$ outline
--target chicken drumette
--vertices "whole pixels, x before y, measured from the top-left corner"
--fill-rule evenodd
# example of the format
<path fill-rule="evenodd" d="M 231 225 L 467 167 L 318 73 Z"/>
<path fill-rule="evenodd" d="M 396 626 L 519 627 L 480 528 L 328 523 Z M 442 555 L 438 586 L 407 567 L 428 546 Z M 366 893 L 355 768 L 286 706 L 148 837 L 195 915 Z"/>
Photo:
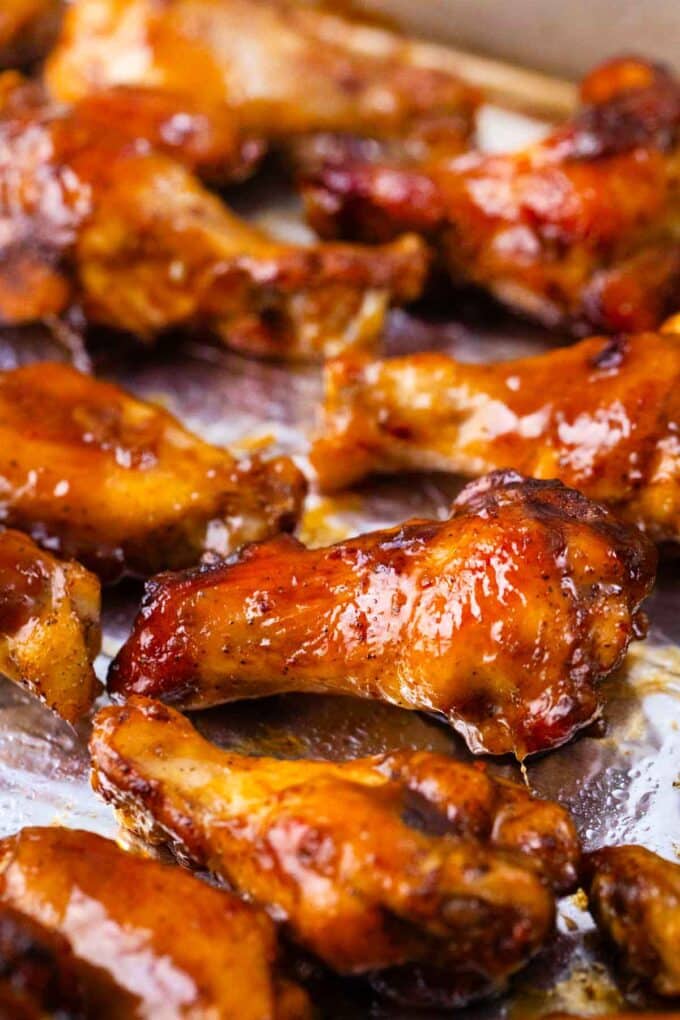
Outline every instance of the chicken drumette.
<path fill-rule="evenodd" d="M 162 408 L 137 400 L 123 390 L 58 363 L 37 363 L 0 374 L 0 519 L 33 535 L 34 539 L 65 556 L 78 558 L 109 581 L 124 573 L 147 575 L 165 567 L 187 566 L 197 562 L 205 551 L 228 552 L 242 543 L 263 538 L 294 527 L 305 491 L 304 477 L 286 456 L 265 461 L 255 456 L 238 460 L 226 450 L 211 446 L 183 428 L 175 418 Z"/>
<path fill-rule="evenodd" d="M 100 591 L 98 579 L 75 562 L 61 562 L 48 552 L 40 549 L 30 538 L 16 531 L 0 531 L 0 673 L 39 698 L 67 721 L 74 723 L 90 709 L 99 690 L 92 664 L 100 648 Z"/>
<path fill-rule="evenodd" d="M 413 236 L 379 248 L 319 244 L 306 247 L 279 242 L 232 214 L 218 197 L 203 189 L 190 168 L 218 163 L 220 146 L 234 142 L 227 128 L 192 115 L 191 103 L 176 109 L 186 113 L 187 124 L 162 92 L 143 95 L 121 90 L 93 96 L 72 109 L 48 103 L 38 87 L 8 72 L 0 82 L 0 322 L 11 325 L 56 315 L 79 305 L 89 322 L 126 330 L 147 341 L 169 328 L 204 328 L 220 336 L 228 345 L 253 353 L 284 358 L 313 358 L 375 341 L 387 306 L 419 295 L 427 262 L 422 242 Z M 238 148 L 241 166 L 249 151 Z"/>
<path fill-rule="evenodd" d="M 553 929 L 554 891 L 572 887 L 579 860 L 579 844 L 570 817 L 557 804 L 533 799 L 521 785 L 492 779 L 486 772 L 433 753 L 407 751 L 340 763 L 251 758 L 222 751 L 201 737 L 178 711 L 138 696 L 123 706 L 104 709 L 97 718 L 91 744 L 94 788 L 120 809 L 122 821 L 144 837 L 170 846 L 197 865 L 209 869 L 247 897 L 267 907 L 296 940 L 340 974 L 373 974 L 382 990 L 408 997 L 420 987 L 442 992 L 451 1006 L 498 989 L 543 943 Z"/>
<path fill-rule="evenodd" d="M 330 692 L 378 698 L 409 708 L 443 713 L 475 751 L 524 755 L 561 744 L 600 712 L 597 682 L 618 666 L 632 637 L 640 636 L 643 620 L 637 609 L 653 583 L 656 556 L 650 541 L 635 528 L 618 522 L 607 510 L 557 482 L 527 480 L 511 473 L 498 473 L 467 487 L 456 501 L 450 521 L 417 521 L 312 551 L 289 537 L 247 547 L 237 559 L 181 574 L 164 574 L 150 582 L 132 634 L 110 668 L 108 689 L 119 698 L 138 692 L 189 708 L 286 691 Z"/>
<path fill-rule="evenodd" d="M 517 154 L 471 154 L 454 158 L 436 158 L 408 165 L 360 160 L 351 145 L 344 156 L 339 149 L 307 178 L 307 205 L 312 223 L 326 236 L 339 234 L 383 241 L 406 229 L 420 232 L 436 244 L 443 264 L 455 281 L 478 284 L 512 307 L 552 326 L 570 327 L 577 331 L 632 331 L 654 328 L 668 311 L 674 311 L 680 298 L 680 229 L 678 137 L 680 122 L 680 86 L 670 72 L 630 58 L 606 64 L 587 77 L 582 88 L 584 106 L 574 119 L 546 139 Z"/>
<path fill-rule="evenodd" d="M 536 478 L 558 478 L 592 498 L 609 504 L 618 515 L 644 528 L 656 541 L 680 541 L 680 335 L 640 334 L 628 337 L 596 338 L 542 355 L 496 364 L 464 364 L 442 354 L 425 353 L 382 361 L 350 357 L 333 362 L 327 369 L 324 423 L 311 455 L 323 488 L 331 490 L 347 486 L 374 472 L 441 470 L 472 477 L 493 469 L 513 468 Z"/>
<path fill-rule="evenodd" d="M 603 849 L 590 854 L 585 859 L 585 882 L 590 908 L 598 926 L 615 948 L 625 968 L 634 976 L 648 983 L 659 996 L 680 997 L 680 957 L 678 953 L 680 934 L 680 865 L 667 861 L 641 846 L 620 846 Z"/>
<path fill-rule="evenodd" d="M 87 1015 L 102 1020 L 162 1017 L 190 1020 L 237 1017 L 241 1020 L 306 1020 L 311 1014 L 304 992 L 278 975 L 275 929 L 265 914 L 224 891 L 211 887 L 174 866 L 124 852 L 111 841 L 88 832 L 55 827 L 26 829 L 0 842 L 0 901 L 49 929 L 69 943 L 86 995 Z"/>
<path fill-rule="evenodd" d="M 50 60 L 46 77 L 53 96 L 72 102 L 108 86 L 158 87 L 175 98 L 193 95 L 208 118 L 229 116 L 244 136 L 287 147 L 320 132 L 339 132 L 373 139 L 395 139 L 420 153 L 441 138 L 449 151 L 462 148 L 470 130 L 479 94 L 452 74 L 420 65 L 417 47 L 401 37 L 385 31 L 376 32 L 350 20 L 285 0 L 169 0 L 160 5 L 153 0 L 77 0 L 70 8 L 60 43 Z M 227 161 L 222 174 L 230 173 Z"/>

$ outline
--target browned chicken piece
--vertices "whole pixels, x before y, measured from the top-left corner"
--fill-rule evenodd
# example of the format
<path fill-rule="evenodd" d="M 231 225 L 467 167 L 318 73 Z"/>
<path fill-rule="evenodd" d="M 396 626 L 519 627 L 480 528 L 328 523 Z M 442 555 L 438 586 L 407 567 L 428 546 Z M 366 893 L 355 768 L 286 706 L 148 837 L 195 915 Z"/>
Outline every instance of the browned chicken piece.
<path fill-rule="evenodd" d="M 31 693 L 68 721 L 74 723 L 88 712 L 100 690 L 92 665 L 100 647 L 100 588 L 98 580 L 78 563 L 60 561 L 18 531 L 0 531 L 0 673 Z"/>
<path fill-rule="evenodd" d="M 211 887 L 175 866 L 124 852 L 114 842 L 89 832 L 56 827 L 26 829 L 0 842 L 0 899 L 65 939 L 71 948 L 85 992 L 88 1016 L 103 1020 L 161 1017 L 176 1020 L 305 1020 L 312 1016 L 305 994 L 278 974 L 275 928 L 265 914 L 228 892 Z"/>
<path fill-rule="evenodd" d="M 28 916 L 5 904 L 0 904 L 0 1020 L 45 1020 L 50 1017 L 66 1020 L 84 1020 L 84 1000 L 76 965 L 68 943 L 62 936 L 42 926 Z"/>
<path fill-rule="evenodd" d="M 0 69 L 21 67 L 45 55 L 49 47 L 56 37 L 63 8 L 62 0 L 2 0 L 0 7 Z"/>
<path fill-rule="evenodd" d="M 678 952 L 680 941 L 680 865 L 668 861 L 640 846 L 609 847 L 590 854 L 585 859 L 585 885 L 589 900 L 589 906 L 599 928 L 613 945 L 626 969 L 633 975 L 644 980 L 660 996 L 680 996 L 680 956 Z"/>
<path fill-rule="evenodd" d="M 501 471 L 467 487 L 454 504 L 448 521 L 415 520 L 318 550 L 285 538 L 247 547 L 238 558 L 185 573 L 162 575 L 150 582 L 131 635 L 110 668 L 108 685 L 115 698 L 142 693 L 189 709 L 288 691 L 328 692 L 380 699 L 408 708 L 441 713 L 476 752 L 528 754 L 560 745 L 596 716 L 602 707 L 597 683 L 619 665 L 631 639 L 644 634 L 644 619 L 637 610 L 653 584 L 656 555 L 645 535 L 615 519 L 607 510 L 557 482 L 527 480 Z"/>
<path fill-rule="evenodd" d="M 326 398 L 323 424 L 310 456 L 324 490 L 334 490 L 351 484 L 374 472 L 442 470 L 471 478 L 497 468 L 513 468 L 536 478 L 558 478 L 591 498 L 609 504 L 618 515 L 645 529 L 654 540 L 680 542 L 680 335 L 640 334 L 613 338 L 596 337 L 545 354 L 497 364 L 465 364 L 443 354 L 425 353 L 386 360 L 350 357 L 331 363 L 326 370 Z"/>
<path fill-rule="evenodd" d="M 174 417 L 162 408 L 136 399 L 117 386 L 94 379 L 60 363 L 37 363 L 0 373 L 0 519 L 31 534 L 37 541 L 67 557 L 78 558 L 110 582 L 124 573 L 147 575 L 160 569 L 196 564 L 204 552 L 228 553 L 244 542 L 260 539 L 294 527 L 305 494 L 305 478 L 287 456 L 264 460 L 252 455 L 238 461 L 228 450 L 210 445 L 184 429 Z M 79 568 L 70 567 L 73 576 L 81 585 Z"/>
<path fill-rule="evenodd" d="M 343 159 L 338 153 L 308 179 L 306 194 L 311 223 L 325 236 L 344 235 L 382 241 L 405 230 L 416 230 L 436 244 L 443 264 L 455 281 L 477 284 L 514 309 L 554 327 L 572 328 L 576 333 L 638 331 L 655 328 L 668 311 L 675 311 L 680 300 L 680 227 L 678 141 L 680 118 L 680 87 L 676 79 L 662 69 L 631 59 L 607 63 L 587 78 L 581 91 L 585 105 L 573 120 L 542 141 L 516 154 L 470 154 L 456 158 L 437 158 L 410 165 L 362 161 L 351 148 Z"/>
<path fill-rule="evenodd" d="M 522 786 L 493 780 L 486 772 L 433 753 L 405 751 L 339 763 L 246 757 L 221 750 L 203 738 L 180 713 L 149 699 L 135 696 L 125 706 L 104 708 L 97 717 L 91 743 L 94 788 L 120 809 L 122 822 L 145 838 L 168 845 L 195 865 L 206 868 L 283 921 L 290 935 L 340 974 L 371 974 L 384 992 L 410 996 L 419 987 L 433 995 L 441 984 L 451 1006 L 502 989 L 508 977 L 537 951 L 553 931 L 554 903 L 551 879 L 559 889 L 572 886 L 579 856 L 578 841 L 570 817 L 558 805 L 533 799 Z"/>
<path fill-rule="evenodd" d="M 0 81 L 0 323 L 17 324 L 64 313 L 72 306 L 80 306 L 89 322 L 127 331 L 146 341 L 171 328 L 204 329 L 217 335 L 228 345 L 250 353 L 283 358 L 317 359 L 350 347 L 372 345 L 378 337 L 388 303 L 407 301 L 420 294 L 428 260 L 419 238 L 405 237 L 381 248 L 319 244 L 306 247 L 279 242 L 232 214 L 218 197 L 205 190 L 177 156 L 184 147 L 167 127 L 167 97 L 156 94 L 139 106 L 136 96 L 124 90 L 88 99 L 73 110 L 49 104 L 34 85 L 21 82 L 12 74 Z M 214 163 L 224 140 L 207 122 L 187 131 L 191 166 Z M 161 135 L 162 149 L 150 146 Z"/>
<path fill-rule="evenodd" d="M 230 116 L 244 134 L 286 147 L 319 132 L 337 132 L 372 138 L 409 140 L 418 153 L 432 142 L 444 144 L 449 152 L 464 147 L 479 99 L 477 91 L 452 74 L 419 65 L 417 47 L 403 37 L 286 0 L 166 0 L 160 5 L 154 0 L 79 0 L 70 8 L 60 43 L 49 62 L 46 78 L 53 96 L 71 103 L 103 88 L 126 86 L 159 88 L 176 96 L 193 95 L 209 116 Z"/>

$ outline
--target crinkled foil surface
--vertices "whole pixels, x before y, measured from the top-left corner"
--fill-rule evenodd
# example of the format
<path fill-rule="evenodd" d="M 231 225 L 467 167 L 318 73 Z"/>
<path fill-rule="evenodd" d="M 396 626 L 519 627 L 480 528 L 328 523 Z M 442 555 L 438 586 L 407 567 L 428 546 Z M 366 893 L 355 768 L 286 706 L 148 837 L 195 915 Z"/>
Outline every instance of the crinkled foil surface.
<path fill-rule="evenodd" d="M 664 562 L 648 611 L 651 627 L 647 642 L 633 646 L 622 672 L 607 685 L 604 719 L 567 746 L 527 762 L 523 777 L 535 793 L 558 800 L 572 811 L 587 849 L 609 843 L 638 842 L 674 860 L 680 849 L 680 568 L 678 560 Z M 304 465 L 321 393 L 320 370 L 245 360 L 197 338 L 163 345 L 144 356 L 103 343 L 97 369 L 145 398 L 162 402 L 205 439 L 242 450 L 267 449 L 291 453 Z M 232 705 L 195 715 L 196 724 L 216 742 L 242 752 L 290 757 L 352 757 L 402 747 L 434 749 L 462 759 L 470 758 L 461 740 L 439 721 L 392 707 L 344 698 L 292 695 Z M 26 824 L 66 824 L 118 836 L 113 814 L 94 795 L 88 785 L 87 727 L 76 733 L 12 685 L 0 680 L 0 825 L 3 836 Z M 585 1015 L 607 1015 L 620 1009 L 665 1008 L 625 985 L 598 940 L 581 898 L 577 895 L 560 902 L 558 939 L 514 983 L 508 996 L 453 1014 L 465 1020 L 529 1020 L 563 1008 Z M 390 320 L 388 348 L 391 352 L 428 348 L 448 351 L 465 360 L 487 361 L 534 353 L 561 342 L 469 300 L 450 295 L 443 305 L 419 315 L 396 312 Z M 307 543 L 324 545 L 360 531 L 393 524 L 411 516 L 445 516 L 456 487 L 455 480 L 423 476 L 397 481 L 385 480 L 330 500 L 312 493 L 300 534 Z M 336 981 L 323 997 L 323 1015 L 334 1020 L 365 1017 L 404 1020 L 417 1014 L 370 1002 L 351 985 Z M 130 583 L 105 594 L 105 649 L 98 662 L 100 676 L 125 635 L 142 590 Z M 287 236 L 305 234 L 288 207 L 265 180 L 239 198 L 246 211 L 273 230 Z M 45 330 L 0 333 L 0 367 L 63 354 Z M 501 148 L 535 129 L 514 117 L 486 112 L 487 143 Z M 522 779 L 517 765 L 503 760 L 492 767 Z"/>

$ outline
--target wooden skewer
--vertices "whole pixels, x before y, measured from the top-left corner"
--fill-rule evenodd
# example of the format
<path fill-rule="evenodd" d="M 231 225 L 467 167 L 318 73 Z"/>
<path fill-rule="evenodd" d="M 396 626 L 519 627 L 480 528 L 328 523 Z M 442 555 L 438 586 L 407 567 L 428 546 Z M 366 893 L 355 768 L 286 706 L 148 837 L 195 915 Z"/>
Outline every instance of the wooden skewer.
<path fill-rule="evenodd" d="M 490 102 L 531 115 L 551 120 L 563 119 L 572 114 L 578 104 L 578 88 L 572 82 L 500 61 L 433 43 L 418 42 L 413 45 L 422 55 L 422 63 L 427 66 L 438 67 L 455 72 L 461 77 L 482 90 Z"/>
<path fill-rule="evenodd" d="M 357 53 L 399 58 L 418 66 L 441 69 L 456 74 L 482 90 L 490 102 L 544 119 L 557 120 L 568 117 L 578 105 L 578 88 L 572 82 L 495 59 L 480 56 L 445 45 L 406 37 L 391 29 L 355 20 L 349 22 L 328 10 L 327 0 L 297 0 L 311 6 L 321 7 L 325 15 L 320 26 L 322 34 L 330 41 L 338 39 Z M 364 4 L 335 2 L 333 6 L 360 17 Z"/>

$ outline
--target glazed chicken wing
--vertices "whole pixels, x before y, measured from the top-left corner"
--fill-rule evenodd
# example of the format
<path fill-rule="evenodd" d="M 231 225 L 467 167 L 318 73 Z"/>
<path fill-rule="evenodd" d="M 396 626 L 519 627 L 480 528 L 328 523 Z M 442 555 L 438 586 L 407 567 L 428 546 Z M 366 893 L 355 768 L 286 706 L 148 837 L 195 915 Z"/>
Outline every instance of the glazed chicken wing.
<path fill-rule="evenodd" d="M 416 298 L 422 286 L 427 260 L 421 240 L 411 236 L 379 248 L 319 244 L 306 247 L 280 243 L 232 214 L 218 197 L 205 190 L 177 154 L 189 144 L 188 165 L 213 164 L 225 139 L 206 122 L 193 120 L 177 145 L 166 98 L 161 95 L 147 96 L 143 102 L 126 90 L 95 97 L 70 110 L 47 103 L 35 86 L 19 82 L 12 75 L 0 82 L 0 323 L 14 324 L 62 314 L 79 305 L 90 323 L 116 328 L 148 340 L 171 328 L 203 328 L 221 337 L 228 345 L 252 353 L 283 358 L 319 358 L 346 348 L 372 344 L 378 337 L 387 305 Z"/>
<path fill-rule="evenodd" d="M 173 416 L 159 407 L 139 401 L 114 385 L 99 381 L 60 363 L 37 363 L 0 374 L 0 517 L 6 523 L 31 533 L 37 541 L 65 556 L 78 558 L 110 581 L 125 573 L 146 575 L 164 567 L 187 566 L 197 562 L 205 551 L 228 552 L 244 542 L 263 538 L 294 526 L 306 488 L 303 476 L 289 458 L 236 460 L 227 450 L 211 446 L 183 428 Z"/>
<path fill-rule="evenodd" d="M 87 1015 L 103 1020 L 161 1017 L 171 1020 L 307 1020 L 311 1015 L 303 992 L 278 978 L 275 928 L 265 914 L 224 891 L 215 889 L 174 866 L 124 852 L 113 842 L 89 832 L 58 828 L 28 828 L 0 842 L 0 901 L 26 914 L 66 940 L 75 956 L 87 999 Z"/>
<path fill-rule="evenodd" d="M 570 818 L 558 805 L 533 799 L 524 788 L 493 780 L 483 771 L 436 754 L 407 751 L 339 763 L 251 758 L 222 751 L 201 737 L 181 714 L 150 699 L 135 697 L 123 706 L 100 711 L 91 742 L 94 788 L 120 809 L 123 822 L 145 838 L 167 844 L 270 910 L 296 940 L 341 974 L 376 974 L 380 989 L 403 995 L 418 987 L 443 982 L 450 1006 L 502 988 L 508 976 L 525 962 L 552 932 L 554 905 L 550 884 L 566 889 L 573 883 L 578 860 L 578 841 Z"/>
<path fill-rule="evenodd" d="M 160 5 L 153 0 L 77 0 L 69 10 L 63 35 L 46 71 L 51 94 L 70 103 L 102 88 L 121 85 L 159 88 L 172 94 L 196 96 L 208 116 L 224 116 L 225 110 L 245 135 L 288 146 L 301 137 L 320 132 L 339 132 L 372 138 L 412 138 L 417 142 L 444 135 L 448 149 L 458 150 L 466 140 L 478 100 L 477 92 L 449 73 L 419 65 L 417 51 L 407 39 L 286 0 L 169 0 Z"/>
<path fill-rule="evenodd" d="M 619 515 L 645 529 L 655 540 L 680 542 L 680 335 L 641 334 L 629 337 L 591 338 L 571 347 L 528 358 L 496 364 L 464 364 L 442 354 L 426 353 L 381 361 L 351 357 L 334 362 L 327 368 L 324 424 L 311 455 L 323 489 L 332 490 L 349 485 L 374 472 L 442 470 L 473 477 L 497 468 L 514 468 L 529 476 L 560 479 L 591 498 L 608 503 Z"/>
<path fill-rule="evenodd" d="M 0 7 L 0 69 L 21 67 L 43 56 L 56 37 L 63 6 L 62 0 L 2 0 Z"/>
<path fill-rule="evenodd" d="M 99 689 L 92 665 L 100 646 L 100 590 L 98 580 L 76 562 L 61 562 L 48 552 L 40 549 L 30 538 L 16 531 L 0 531 L 0 673 L 39 698 L 67 721 L 74 723 L 91 708 Z"/>
<path fill-rule="evenodd" d="M 28 916 L 0 902 L 0 1020 L 46 1020 L 53 1017 L 59 1020 L 81 1020 L 85 1019 L 83 992 L 74 959 L 67 941 L 60 935 L 42 926 Z"/>
<path fill-rule="evenodd" d="M 418 520 L 321 549 L 308 549 L 290 538 L 247 547 L 237 559 L 181 574 L 165 574 L 151 581 L 131 635 L 112 665 L 107 683 L 114 697 L 144 694 L 188 708 L 288 691 L 329 692 L 382 699 L 407 708 L 442 713 L 465 738 L 472 751 L 522 756 L 562 744 L 600 712 L 597 682 L 618 666 L 632 637 L 641 635 L 638 607 L 654 581 L 655 551 L 645 536 L 558 482 L 529 481 L 511 473 L 498 473 L 468 487 L 457 500 L 449 521 Z"/>
<path fill-rule="evenodd" d="M 436 244 L 442 262 L 454 280 L 479 285 L 510 306 L 553 327 L 569 327 L 579 333 L 633 331 L 655 328 L 667 312 L 676 310 L 680 296 L 680 230 L 678 136 L 680 121 L 680 86 L 670 73 L 636 60 L 619 60 L 603 66 L 586 79 L 582 91 L 585 105 L 572 122 L 556 130 L 550 137 L 517 154 L 475 154 L 402 165 L 358 160 L 351 147 L 343 158 L 338 153 L 310 176 L 306 190 L 310 220 L 322 234 L 385 239 L 406 229 L 420 232 Z"/>
<path fill-rule="evenodd" d="M 585 864 L 585 882 L 591 911 L 599 928 L 612 943 L 626 968 L 631 974 L 648 982 L 657 994 L 663 996 L 680 996 L 680 957 L 678 950 L 680 935 L 680 865 L 670 862 L 639 846 L 621 846 L 603 849 L 587 856 Z"/>

